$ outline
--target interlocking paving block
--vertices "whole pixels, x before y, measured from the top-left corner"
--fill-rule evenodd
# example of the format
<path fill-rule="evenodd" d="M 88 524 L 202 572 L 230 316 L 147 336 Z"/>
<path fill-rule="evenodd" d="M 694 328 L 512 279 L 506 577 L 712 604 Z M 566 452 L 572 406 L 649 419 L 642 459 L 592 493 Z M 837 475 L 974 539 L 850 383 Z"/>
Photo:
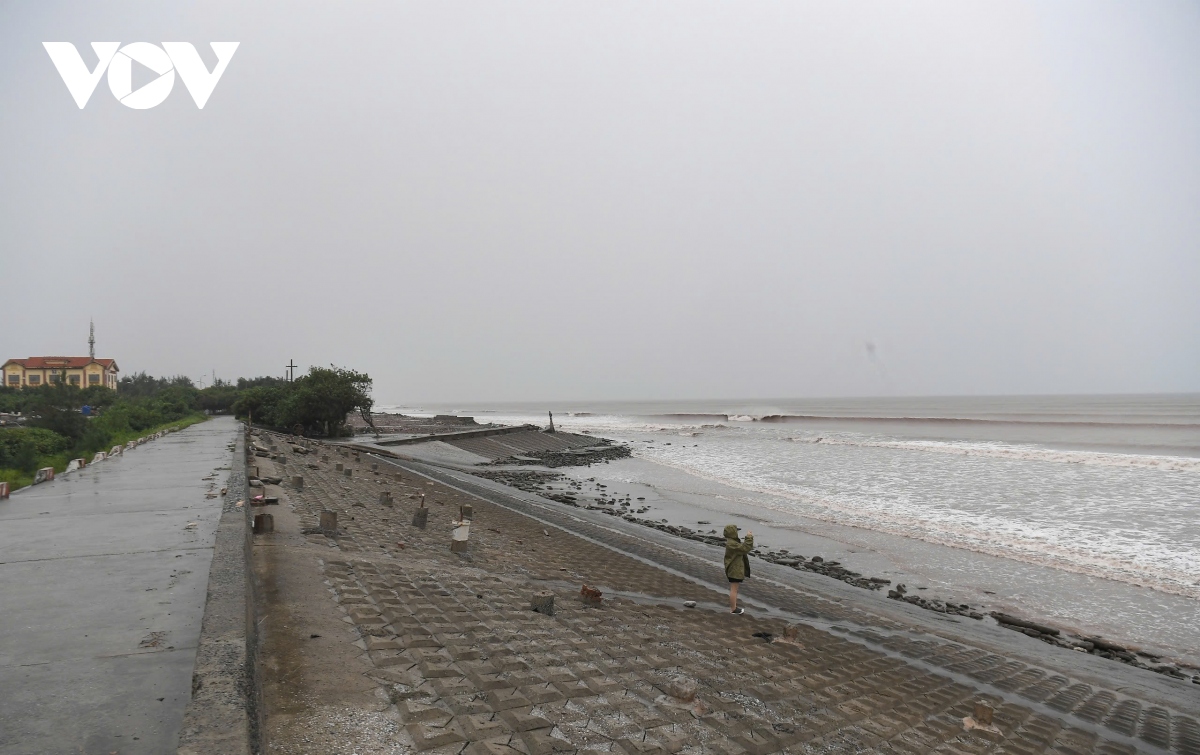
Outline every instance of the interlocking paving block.
<path fill-rule="evenodd" d="M 435 727 L 422 723 L 408 724 L 406 729 L 413 740 L 415 748 L 419 751 L 423 751 L 443 746 L 465 741 L 465 737 L 453 728 L 445 727 Z"/>
<path fill-rule="evenodd" d="M 622 685 L 617 680 L 601 677 L 594 677 L 590 676 L 582 680 L 592 692 L 594 694 L 608 694 L 623 689 Z"/>
<path fill-rule="evenodd" d="M 533 715 L 529 707 L 506 709 L 498 714 L 499 718 L 507 723 L 513 731 L 520 732 L 550 727 L 554 725 L 548 720 L 538 715 Z"/>
<path fill-rule="evenodd" d="M 569 681 L 559 681 L 553 682 L 554 687 L 566 698 L 588 697 L 596 694 L 588 684 L 582 680 L 574 679 Z"/>
<path fill-rule="evenodd" d="M 440 642 L 431 636 L 411 633 L 405 628 L 405 634 L 399 638 L 405 648 L 432 648 L 436 649 L 441 647 Z"/>
<path fill-rule="evenodd" d="M 444 727 L 452 719 L 452 714 L 438 707 L 414 700 L 401 700 L 396 707 L 404 723 L 429 723 L 438 727 Z"/>
<path fill-rule="evenodd" d="M 421 674 L 427 679 L 444 678 L 455 678 L 463 676 L 461 670 L 452 662 L 445 660 L 426 659 L 418 663 L 418 668 Z"/>
<path fill-rule="evenodd" d="M 457 716 L 486 715 L 493 715 L 490 706 L 475 693 L 467 693 L 441 699 L 441 703 Z"/>
<path fill-rule="evenodd" d="M 1173 721 L 1175 736 L 1175 749 L 1186 755 L 1200 755 L 1200 723 L 1188 716 L 1175 716 Z"/>
<path fill-rule="evenodd" d="M 533 705 L 540 705 L 563 700 L 566 697 L 555 686 L 548 683 L 529 685 L 521 688 L 521 692 Z"/>
<path fill-rule="evenodd" d="M 354 611 L 349 614 L 354 623 L 364 626 L 381 626 L 388 623 L 380 613 L 365 613 Z"/>
<path fill-rule="evenodd" d="M 993 682 L 994 686 L 1005 691 L 1016 691 L 1030 686 L 1038 682 L 1041 678 L 1045 676 L 1046 672 L 1040 669 L 1028 668 L 1024 668 L 1020 672 L 1012 676 L 1005 678 L 999 679 Z"/>
<path fill-rule="evenodd" d="M 621 664 L 607 663 L 600 661 L 594 666 L 587 663 L 574 663 L 570 665 L 570 668 L 575 675 L 582 679 L 586 679 L 603 677 L 607 674 L 614 674 L 619 673 L 624 670 Z"/>
<path fill-rule="evenodd" d="M 484 673 L 477 673 L 470 670 L 466 670 L 467 676 L 479 690 L 484 691 L 503 689 L 511 687 L 508 677 L 502 673 L 498 672 Z"/>
<path fill-rule="evenodd" d="M 455 660 L 460 662 L 465 661 L 475 661 L 481 658 L 481 651 L 475 648 L 448 648 Z"/>
<path fill-rule="evenodd" d="M 654 739 L 645 739 L 638 737 L 631 737 L 618 740 L 617 744 L 623 751 L 629 755 L 653 755 L 667 752 L 660 742 Z"/>
<path fill-rule="evenodd" d="M 511 728 L 501 719 L 490 713 L 481 713 L 470 715 L 458 715 L 455 719 L 454 724 L 464 735 L 466 739 L 474 741 L 498 738 L 503 738 L 507 745 L 507 736 L 512 734 Z"/>
<path fill-rule="evenodd" d="M 394 651 L 375 651 L 367 653 L 378 670 L 396 667 L 397 672 L 414 667 L 416 664 L 412 659 L 402 653 L 398 653 Z"/>
<path fill-rule="evenodd" d="M 512 748 L 509 744 L 510 736 L 499 737 L 472 742 L 463 752 L 463 755 L 522 755 L 520 751 Z"/>
<path fill-rule="evenodd" d="M 1138 738 L 1151 744 L 1165 749 L 1171 747 L 1170 722 L 1170 715 L 1165 709 L 1154 707 L 1147 710 L 1143 716 Z"/>
<path fill-rule="evenodd" d="M 519 736 L 531 755 L 549 755 L 553 753 L 573 752 L 577 749 L 571 742 L 556 734 L 554 729 L 540 728 L 520 732 Z"/>
<path fill-rule="evenodd" d="M 764 755 L 780 750 L 781 746 L 777 738 L 772 734 L 768 734 L 759 730 L 751 730 L 751 731 L 732 737 L 735 742 L 752 755 Z"/>
<path fill-rule="evenodd" d="M 393 636 L 385 637 L 370 636 L 366 638 L 366 647 L 368 651 L 375 650 L 398 650 L 403 649 L 403 645 L 398 639 Z"/>
<path fill-rule="evenodd" d="M 502 688 L 488 691 L 486 699 L 494 711 L 499 712 L 515 708 L 522 708 L 531 706 L 531 702 L 524 696 L 520 690 L 512 688 Z"/>
<path fill-rule="evenodd" d="M 1114 706 L 1105 723 L 1107 727 L 1121 734 L 1131 737 L 1135 735 L 1141 712 L 1141 704 L 1135 700 L 1127 699 L 1119 702 Z"/>
<path fill-rule="evenodd" d="M 1055 676 L 1044 679 L 1025 689 L 1020 690 L 1019 695 L 1027 699 L 1037 702 L 1041 702 L 1068 684 L 1069 680 L 1061 676 Z"/>
<path fill-rule="evenodd" d="M 429 683 L 433 691 L 440 697 L 445 697 L 474 692 L 476 687 L 467 679 L 462 677 L 443 677 L 431 679 Z"/>
<path fill-rule="evenodd" d="M 557 666 L 555 667 L 547 667 L 540 669 L 539 674 L 545 681 L 553 683 L 562 682 L 571 682 L 579 679 L 567 666 Z"/>

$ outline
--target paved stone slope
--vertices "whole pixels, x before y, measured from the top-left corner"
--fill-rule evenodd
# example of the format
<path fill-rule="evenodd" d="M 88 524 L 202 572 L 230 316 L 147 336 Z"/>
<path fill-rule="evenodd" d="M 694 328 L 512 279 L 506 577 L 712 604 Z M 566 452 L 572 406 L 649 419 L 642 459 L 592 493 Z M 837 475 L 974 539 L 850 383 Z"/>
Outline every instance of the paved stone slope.
<path fill-rule="evenodd" d="M 754 600 L 778 607 L 771 615 L 729 616 L 722 594 L 707 584 L 719 569 L 708 557 L 640 538 L 566 512 L 554 523 L 545 509 L 521 513 L 519 498 L 493 504 L 418 475 L 363 457 L 359 462 L 331 451 L 330 461 L 306 468 L 320 453 L 288 460 L 286 471 L 305 474 L 305 490 L 285 492 L 304 526 L 316 529 L 322 509 L 339 513 L 339 535 L 308 534 L 313 561 L 319 556 L 330 594 L 329 606 L 353 629 L 344 642 L 353 641 L 391 726 L 342 735 L 347 752 L 431 752 L 545 755 L 554 752 L 770 753 L 775 752 L 1200 752 L 1200 737 L 1192 718 L 961 643 L 913 632 L 904 622 L 877 616 L 845 602 L 762 580 L 754 588 Z M 449 552 L 449 526 L 462 503 L 474 506 L 470 551 L 465 557 Z M 995 707 L 996 732 L 965 729 L 963 721 L 980 699 Z M 529 611 L 530 597 L 540 590 L 553 592 L 557 611 L 552 617 Z M 601 607 L 587 606 L 576 597 L 584 583 L 597 586 L 608 596 Z M 431 511 L 426 531 L 409 524 L 422 492 Z M 277 752 L 306 752 L 297 740 L 280 739 L 272 745 Z M 332 468 L 339 461 L 354 468 L 350 479 Z M 393 506 L 378 503 L 381 490 L 392 491 Z M 682 608 L 684 600 L 698 601 L 697 609 Z"/>

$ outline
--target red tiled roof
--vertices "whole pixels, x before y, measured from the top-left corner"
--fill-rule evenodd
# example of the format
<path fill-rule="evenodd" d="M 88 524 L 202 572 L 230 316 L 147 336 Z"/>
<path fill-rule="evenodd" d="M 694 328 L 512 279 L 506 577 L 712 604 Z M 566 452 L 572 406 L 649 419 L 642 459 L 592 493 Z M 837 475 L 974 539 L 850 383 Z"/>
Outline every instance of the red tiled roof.
<path fill-rule="evenodd" d="M 81 368 L 93 362 L 97 363 L 106 368 L 116 365 L 114 359 L 93 359 L 89 357 L 54 357 L 33 357 L 25 359 L 10 359 L 7 363 L 16 363 L 27 369 Z"/>

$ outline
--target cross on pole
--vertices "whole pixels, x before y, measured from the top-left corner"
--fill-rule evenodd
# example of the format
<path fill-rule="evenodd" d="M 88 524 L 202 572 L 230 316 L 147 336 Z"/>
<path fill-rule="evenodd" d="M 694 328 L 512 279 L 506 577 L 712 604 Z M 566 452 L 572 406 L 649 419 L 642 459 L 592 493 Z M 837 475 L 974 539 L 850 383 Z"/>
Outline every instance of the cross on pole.
<path fill-rule="evenodd" d="M 289 359 L 289 364 L 285 366 L 289 369 L 289 382 L 294 381 L 294 369 L 298 366 L 294 364 L 294 360 Z"/>

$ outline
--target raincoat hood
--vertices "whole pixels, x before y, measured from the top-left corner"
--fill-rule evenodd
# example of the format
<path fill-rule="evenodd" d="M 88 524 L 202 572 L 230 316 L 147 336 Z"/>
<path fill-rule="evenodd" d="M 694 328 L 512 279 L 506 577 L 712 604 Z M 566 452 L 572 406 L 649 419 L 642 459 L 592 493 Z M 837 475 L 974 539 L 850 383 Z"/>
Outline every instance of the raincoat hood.
<path fill-rule="evenodd" d="M 727 539 L 739 539 L 738 532 L 738 526 L 730 524 L 725 526 L 724 531 L 724 537 Z"/>

